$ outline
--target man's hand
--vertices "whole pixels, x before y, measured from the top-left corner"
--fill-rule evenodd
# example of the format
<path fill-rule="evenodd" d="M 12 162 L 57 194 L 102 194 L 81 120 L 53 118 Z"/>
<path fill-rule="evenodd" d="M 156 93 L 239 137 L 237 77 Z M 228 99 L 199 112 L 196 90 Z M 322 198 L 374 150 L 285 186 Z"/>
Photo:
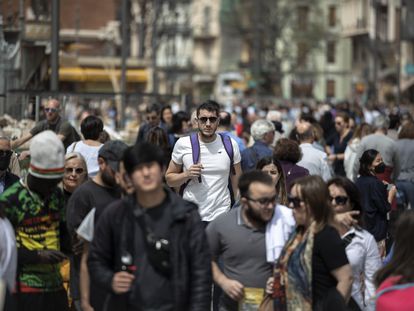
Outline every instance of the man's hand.
<path fill-rule="evenodd" d="M 266 283 L 266 287 L 265 292 L 270 295 L 272 295 L 274 290 L 274 277 L 270 277 L 267 281 Z"/>
<path fill-rule="evenodd" d="M 240 301 L 244 296 L 244 286 L 239 282 L 235 280 L 227 279 L 221 283 L 221 286 L 224 292 L 232 299 L 236 301 Z"/>
<path fill-rule="evenodd" d="M 334 219 L 334 221 L 338 224 L 342 225 L 349 229 L 351 227 L 357 224 L 358 223 L 357 219 L 353 218 L 358 215 L 359 215 L 360 212 L 358 211 L 350 211 L 348 212 L 339 214 L 335 214 Z"/>
<path fill-rule="evenodd" d="M 132 283 L 135 278 L 135 276 L 134 275 L 124 271 L 122 271 L 114 274 L 112 281 L 112 287 L 113 291 L 117 294 L 122 294 L 127 292 L 130 290 Z"/>
<path fill-rule="evenodd" d="M 187 174 L 188 178 L 199 178 L 197 177 L 201 176 L 201 172 L 203 168 L 203 165 L 200 163 L 196 164 L 191 165 L 187 171 Z"/>
<path fill-rule="evenodd" d="M 19 160 L 24 161 L 22 160 L 26 160 L 25 159 L 30 157 L 30 151 L 28 150 L 24 150 L 26 151 L 22 151 L 19 156 Z"/>
<path fill-rule="evenodd" d="M 68 258 L 67 257 L 67 256 L 61 252 L 56 250 L 38 250 L 37 253 L 40 263 L 45 264 L 56 264 L 61 262 Z"/>

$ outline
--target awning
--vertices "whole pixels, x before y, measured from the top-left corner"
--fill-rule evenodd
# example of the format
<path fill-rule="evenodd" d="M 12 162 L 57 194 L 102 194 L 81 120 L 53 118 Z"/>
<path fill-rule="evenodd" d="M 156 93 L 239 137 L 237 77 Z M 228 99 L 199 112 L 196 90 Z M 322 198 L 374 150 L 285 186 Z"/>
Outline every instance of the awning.
<path fill-rule="evenodd" d="M 76 67 L 61 67 L 59 70 L 59 81 L 74 82 L 110 82 L 112 76 L 119 80 L 121 77 L 121 70 L 117 69 L 90 68 Z M 148 81 L 148 71 L 145 69 L 128 69 L 126 73 L 127 78 L 127 82 L 132 82 L 143 83 Z"/>

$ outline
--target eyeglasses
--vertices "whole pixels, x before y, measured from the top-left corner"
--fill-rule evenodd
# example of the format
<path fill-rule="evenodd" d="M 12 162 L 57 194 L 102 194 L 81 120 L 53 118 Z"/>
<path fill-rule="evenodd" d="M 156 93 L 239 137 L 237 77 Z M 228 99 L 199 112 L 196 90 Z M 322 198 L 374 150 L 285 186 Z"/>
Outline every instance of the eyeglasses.
<path fill-rule="evenodd" d="M 199 117 L 198 119 L 201 123 L 206 124 L 208 120 L 211 123 L 213 123 L 217 122 L 218 118 L 219 117 Z"/>
<path fill-rule="evenodd" d="M 347 203 L 348 199 L 348 197 L 346 196 L 337 196 L 335 197 L 329 197 L 330 201 L 334 201 L 336 204 L 337 205 L 345 205 Z"/>
<path fill-rule="evenodd" d="M 10 150 L 0 150 L 0 157 L 7 157 L 11 156 L 13 152 Z"/>
<path fill-rule="evenodd" d="M 295 196 L 289 195 L 288 196 L 288 205 L 290 206 L 292 204 L 294 208 L 299 208 L 301 203 L 302 202 L 304 201 L 300 198 Z"/>
<path fill-rule="evenodd" d="M 58 111 L 58 109 L 56 108 L 45 108 L 44 111 L 48 113 L 50 112 L 54 113 Z"/>
<path fill-rule="evenodd" d="M 247 200 L 257 203 L 262 206 L 266 206 L 270 204 L 274 205 L 276 202 L 277 198 L 276 194 L 275 196 L 268 198 L 253 199 L 249 197 L 246 197 Z"/>
<path fill-rule="evenodd" d="M 65 173 L 67 174 L 71 174 L 75 173 L 79 175 L 83 174 L 84 173 L 84 169 L 82 168 L 71 168 L 67 167 L 69 168 L 65 168 Z"/>

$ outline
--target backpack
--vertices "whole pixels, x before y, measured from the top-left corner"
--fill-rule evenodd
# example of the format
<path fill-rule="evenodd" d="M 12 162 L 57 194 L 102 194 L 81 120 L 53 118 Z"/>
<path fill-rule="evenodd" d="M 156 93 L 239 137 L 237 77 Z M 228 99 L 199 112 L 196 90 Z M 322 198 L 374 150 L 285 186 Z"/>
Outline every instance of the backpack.
<path fill-rule="evenodd" d="M 226 152 L 230 159 L 230 170 L 231 174 L 235 175 L 236 173 L 234 169 L 234 152 L 232 143 L 231 138 L 227 135 L 223 133 L 218 133 L 221 139 L 224 146 Z M 197 164 L 200 159 L 200 145 L 198 137 L 198 133 L 191 133 L 190 138 L 191 145 L 192 151 L 193 164 Z M 233 190 L 231 184 L 231 177 L 229 176 L 228 188 L 229 188 L 231 199 L 231 207 L 235 203 Z M 184 190 L 191 180 L 189 179 L 181 186 L 179 192 L 180 196 L 183 196 Z M 201 183 L 201 177 L 199 177 L 197 182 Z"/>

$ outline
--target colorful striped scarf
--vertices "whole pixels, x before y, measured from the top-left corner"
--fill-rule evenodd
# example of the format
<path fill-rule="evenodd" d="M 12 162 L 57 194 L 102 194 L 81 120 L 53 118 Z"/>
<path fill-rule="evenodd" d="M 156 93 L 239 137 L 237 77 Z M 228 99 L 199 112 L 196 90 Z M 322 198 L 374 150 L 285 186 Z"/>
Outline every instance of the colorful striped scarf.
<path fill-rule="evenodd" d="M 279 261 L 275 269 L 274 294 L 274 306 L 276 311 L 312 311 L 312 258 L 316 223 L 312 223 L 306 231 L 303 226 L 298 226 L 287 243 L 282 251 Z"/>

